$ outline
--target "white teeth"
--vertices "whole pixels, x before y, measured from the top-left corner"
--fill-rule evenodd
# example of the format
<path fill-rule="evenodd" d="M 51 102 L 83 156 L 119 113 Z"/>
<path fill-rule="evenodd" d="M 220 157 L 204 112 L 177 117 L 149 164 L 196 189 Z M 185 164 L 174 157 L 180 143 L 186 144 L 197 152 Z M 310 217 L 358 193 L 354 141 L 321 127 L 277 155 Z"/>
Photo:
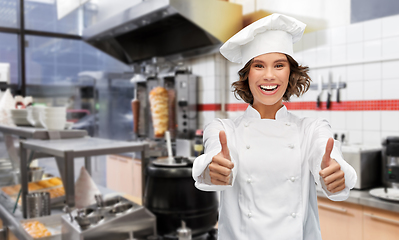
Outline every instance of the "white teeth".
<path fill-rule="evenodd" d="M 276 89 L 277 89 L 278 85 L 260 85 L 260 88 L 263 90 L 268 91 L 272 91 Z"/>

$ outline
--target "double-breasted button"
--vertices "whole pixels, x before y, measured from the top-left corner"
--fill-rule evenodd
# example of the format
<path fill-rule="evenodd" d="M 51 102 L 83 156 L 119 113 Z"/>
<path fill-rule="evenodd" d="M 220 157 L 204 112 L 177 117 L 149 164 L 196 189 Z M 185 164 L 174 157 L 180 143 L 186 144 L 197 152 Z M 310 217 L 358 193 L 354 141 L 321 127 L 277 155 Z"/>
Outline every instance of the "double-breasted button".
<path fill-rule="evenodd" d="M 250 145 L 246 145 L 246 148 L 249 149 L 250 149 Z"/>
<path fill-rule="evenodd" d="M 252 183 L 252 179 L 250 178 L 249 178 L 245 181 L 247 181 L 247 183 L 251 184 Z"/>
<path fill-rule="evenodd" d="M 251 218 L 252 217 L 252 213 L 250 212 L 247 214 L 248 218 Z"/>
<path fill-rule="evenodd" d="M 248 127 L 249 125 L 248 121 L 247 123 L 246 121 L 244 124 L 245 127 Z"/>
<path fill-rule="evenodd" d="M 291 217 L 296 218 L 297 213 L 296 215 L 296 213 L 292 213 L 291 216 Z"/>

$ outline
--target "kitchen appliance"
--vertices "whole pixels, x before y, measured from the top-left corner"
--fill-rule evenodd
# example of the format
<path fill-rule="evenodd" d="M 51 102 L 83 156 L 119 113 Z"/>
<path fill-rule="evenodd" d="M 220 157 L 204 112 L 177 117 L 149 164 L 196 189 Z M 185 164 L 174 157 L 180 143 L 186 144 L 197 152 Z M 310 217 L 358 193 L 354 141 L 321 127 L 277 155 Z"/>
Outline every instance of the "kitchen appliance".
<path fill-rule="evenodd" d="M 384 187 L 395 188 L 399 188 L 399 137 L 388 137 L 382 142 L 383 147 L 382 152 L 382 179 Z"/>
<path fill-rule="evenodd" d="M 199 191 L 194 185 L 194 181 L 192 177 L 192 162 L 186 158 L 175 158 L 174 161 L 168 163 L 157 160 L 147 166 L 147 182 L 145 190 L 144 201 L 146 208 L 156 215 L 158 234 L 162 236 L 167 235 L 177 235 L 176 230 L 181 227 L 181 221 L 185 222 L 187 227 L 191 229 L 193 237 L 208 233 L 213 231 L 217 221 L 218 211 L 218 201 L 216 192 Z"/>
<path fill-rule="evenodd" d="M 158 86 L 164 87 L 168 92 L 169 102 L 168 106 L 169 118 L 169 131 L 172 139 L 178 138 L 181 139 L 194 139 L 197 126 L 197 82 L 198 76 L 191 74 L 188 69 L 180 69 L 172 75 L 168 75 L 164 77 L 150 76 L 145 80 L 147 81 L 136 82 L 136 97 L 139 102 L 139 114 L 137 126 L 137 137 L 145 139 L 154 139 L 154 129 L 153 131 L 149 99 L 149 94 L 152 89 Z"/>
<path fill-rule="evenodd" d="M 197 90 L 197 76 L 188 74 L 184 71 L 177 74 L 175 78 L 176 100 L 176 108 L 177 130 L 177 138 L 184 139 L 193 139 L 195 136 L 195 132 L 197 128 Z"/>
<path fill-rule="evenodd" d="M 153 237 L 157 235 L 156 228 L 156 223 L 155 216 L 145 208 L 120 196 L 116 196 L 81 209 L 76 209 L 63 216 L 62 214 L 62 240 L 74 240 L 78 239 L 83 240 L 106 240 L 113 239 L 111 240 L 141 239 L 153 239 Z"/>
<path fill-rule="evenodd" d="M 357 181 L 353 189 L 362 189 L 371 188 L 377 186 L 381 184 L 381 148 L 379 147 L 359 145 L 345 145 L 341 147 L 344 160 L 348 162 L 355 170 L 357 174 Z"/>
<path fill-rule="evenodd" d="M 173 158 L 171 147 L 170 135 L 167 130 L 165 134 L 168 152 L 168 157 L 159 158 L 151 162 L 146 168 L 147 178 L 144 196 L 144 205 L 157 216 L 157 227 L 158 233 L 162 235 L 177 236 L 181 234 L 178 230 L 182 230 L 181 223 L 184 222 L 184 230 L 190 229 L 190 237 L 192 229 L 192 234 L 197 236 L 208 234 L 213 230 L 217 220 L 218 208 L 218 204 L 217 197 L 215 192 L 207 192 L 198 190 L 194 185 L 194 181 L 192 177 L 192 160 L 179 156 Z"/>
<path fill-rule="evenodd" d="M 110 9 L 100 9 L 101 14 L 93 17 L 95 22 L 83 30 L 83 38 L 86 42 L 119 60 L 129 65 L 156 57 L 165 57 L 170 61 L 207 53 L 216 52 L 222 44 L 242 28 L 242 5 L 225 1 L 207 0 L 147 0 L 143 1 L 134 1 L 124 4 L 117 4 Z"/>

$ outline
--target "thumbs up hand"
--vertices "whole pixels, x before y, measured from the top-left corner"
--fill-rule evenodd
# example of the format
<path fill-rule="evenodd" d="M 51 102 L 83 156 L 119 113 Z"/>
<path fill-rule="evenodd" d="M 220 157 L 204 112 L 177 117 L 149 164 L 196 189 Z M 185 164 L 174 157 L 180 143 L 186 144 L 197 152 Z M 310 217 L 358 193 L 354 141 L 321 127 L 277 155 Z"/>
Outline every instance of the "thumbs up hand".
<path fill-rule="evenodd" d="M 321 170 L 319 174 L 323 179 L 328 191 L 332 193 L 335 193 L 340 191 L 344 189 L 345 187 L 345 178 L 344 173 L 341 169 L 340 165 L 333 159 L 330 156 L 331 153 L 333 148 L 334 142 L 333 138 L 329 138 L 326 145 L 325 153 L 322 159 L 321 166 Z"/>
<path fill-rule="evenodd" d="M 224 131 L 220 131 L 219 136 L 219 140 L 222 148 L 220 152 L 212 158 L 212 162 L 210 163 L 208 167 L 210 171 L 211 182 L 216 185 L 229 185 L 231 182 L 231 173 L 234 166 L 234 165 L 231 160 L 229 150 L 227 144 L 227 140 L 226 135 Z"/>

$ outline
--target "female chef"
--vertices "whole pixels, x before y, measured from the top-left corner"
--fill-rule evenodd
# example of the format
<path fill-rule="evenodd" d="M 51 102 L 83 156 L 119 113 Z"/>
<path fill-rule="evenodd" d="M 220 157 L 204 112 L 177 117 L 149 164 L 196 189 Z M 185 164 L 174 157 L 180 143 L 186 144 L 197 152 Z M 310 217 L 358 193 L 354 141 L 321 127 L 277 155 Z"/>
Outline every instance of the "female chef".
<path fill-rule="evenodd" d="M 205 128 L 204 135 L 205 153 L 196 159 L 193 166 L 193 176 L 197 188 L 206 191 L 220 191 L 219 230 L 219 240 L 260 240 L 264 239 L 279 240 L 316 240 L 321 239 L 317 205 L 316 184 L 321 190 L 332 201 L 341 201 L 348 198 L 349 191 L 355 184 L 357 177 L 353 168 L 345 162 L 341 155 L 339 143 L 331 138 L 332 132 L 328 122 L 322 119 L 302 118 L 288 112 L 282 101 L 287 101 L 294 94 L 299 96 L 308 90 L 310 79 L 307 74 L 308 68 L 299 66 L 293 55 L 293 44 L 300 39 L 304 32 L 305 24 L 293 18 L 278 14 L 273 14 L 251 24 L 232 37 L 221 47 L 220 52 L 230 61 L 242 64 L 243 68 L 239 72 L 239 81 L 233 83 L 234 92 L 249 104 L 244 114 L 234 120 L 224 119 L 216 119 Z"/>

